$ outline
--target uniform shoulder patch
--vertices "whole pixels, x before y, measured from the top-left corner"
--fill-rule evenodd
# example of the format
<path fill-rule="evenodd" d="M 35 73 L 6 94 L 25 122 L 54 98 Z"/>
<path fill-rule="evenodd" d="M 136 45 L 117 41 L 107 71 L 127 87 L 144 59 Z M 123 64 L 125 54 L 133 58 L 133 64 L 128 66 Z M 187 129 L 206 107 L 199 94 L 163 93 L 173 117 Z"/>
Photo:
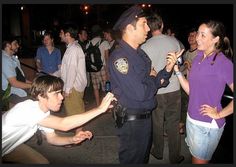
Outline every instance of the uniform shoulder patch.
<path fill-rule="evenodd" d="M 128 69 L 129 67 L 127 58 L 120 58 L 118 59 L 114 62 L 115 69 L 116 68 L 120 73 L 124 74 L 127 74 L 128 73 Z"/>

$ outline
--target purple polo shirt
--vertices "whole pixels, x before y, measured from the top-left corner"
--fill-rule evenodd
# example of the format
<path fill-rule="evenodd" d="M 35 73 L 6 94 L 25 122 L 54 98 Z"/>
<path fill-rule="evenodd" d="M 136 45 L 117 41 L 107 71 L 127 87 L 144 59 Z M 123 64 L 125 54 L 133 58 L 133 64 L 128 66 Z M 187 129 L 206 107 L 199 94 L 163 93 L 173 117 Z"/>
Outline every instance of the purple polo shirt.
<path fill-rule="evenodd" d="M 193 61 L 189 76 L 189 84 L 190 88 L 189 97 L 188 113 L 191 118 L 197 120 L 204 122 L 208 122 L 211 123 L 212 119 L 208 116 L 204 116 L 200 114 L 200 105 L 207 104 L 213 107 L 217 107 L 218 112 L 222 110 L 221 101 L 222 96 L 227 83 L 229 85 L 233 83 L 233 63 L 221 52 L 216 56 L 215 63 L 211 66 L 215 53 L 201 61 L 203 57 L 203 51 L 198 51 L 197 55 Z M 224 118 L 218 119 L 216 121 L 219 128 L 223 126 L 225 122 Z"/>

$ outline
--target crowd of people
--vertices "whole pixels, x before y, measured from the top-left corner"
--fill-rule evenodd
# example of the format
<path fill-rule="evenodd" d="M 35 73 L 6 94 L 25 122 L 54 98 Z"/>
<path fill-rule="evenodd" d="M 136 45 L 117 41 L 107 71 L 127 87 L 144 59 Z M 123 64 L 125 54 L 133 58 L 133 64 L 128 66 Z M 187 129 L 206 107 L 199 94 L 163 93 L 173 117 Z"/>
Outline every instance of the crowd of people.
<path fill-rule="evenodd" d="M 50 162 L 44 156 L 23 143 L 33 136 L 37 129 L 41 130 L 49 143 L 55 145 L 66 145 L 77 144 L 92 138 L 92 132 L 83 130 L 83 124 L 103 113 L 109 108 L 113 107 L 116 125 L 116 133 L 119 140 L 119 160 L 121 164 L 148 164 L 150 152 L 156 159 L 163 159 L 164 145 L 164 136 L 168 136 L 169 160 L 171 164 L 179 164 L 185 159 L 181 152 L 181 134 L 185 134 L 185 140 L 191 154 L 193 164 L 205 164 L 209 163 L 222 135 L 225 124 L 225 117 L 233 113 L 233 99 L 224 109 L 220 103 L 226 84 L 233 91 L 233 66 L 232 57 L 233 53 L 222 22 L 210 20 L 201 24 L 198 29 L 194 28 L 189 31 L 188 36 L 189 49 L 185 51 L 183 44 L 170 31 L 164 32 L 165 25 L 161 16 L 156 13 L 147 14 L 138 5 L 134 5 L 122 13 L 113 27 L 103 28 L 99 25 L 93 25 L 90 35 L 87 29 L 79 29 L 76 25 L 68 24 L 61 27 L 58 35 L 67 48 L 63 52 L 55 46 L 53 32 L 47 31 L 43 36 L 42 44 L 35 54 L 35 62 L 38 73 L 33 81 L 27 80 L 21 66 L 17 56 L 19 45 L 15 38 L 4 38 L 2 45 L 2 95 L 6 94 L 8 89 L 10 105 L 9 110 L 2 113 L 2 157 L 4 162 L 25 163 L 37 163 L 46 164 Z M 97 46 L 100 52 L 102 67 L 95 71 L 88 71 L 87 64 L 89 54 L 88 49 L 92 46 Z M 84 97 L 85 89 L 92 84 L 96 107 L 89 111 L 85 111 Z M 63 102 L 67 117 L 61 118 L 51 115 L 50 112 L 58 112 Z M 54 130 L 74 131 L 74 136 L 62 137 L 57 135 Z M 105 84 L 108 80 L 111 85 L 111 92 L 106 93 Z M 111 105 L 111 101 L 117 101 L 116 104 Z M 18 119 L 19 115 L 23 119 Z"/>

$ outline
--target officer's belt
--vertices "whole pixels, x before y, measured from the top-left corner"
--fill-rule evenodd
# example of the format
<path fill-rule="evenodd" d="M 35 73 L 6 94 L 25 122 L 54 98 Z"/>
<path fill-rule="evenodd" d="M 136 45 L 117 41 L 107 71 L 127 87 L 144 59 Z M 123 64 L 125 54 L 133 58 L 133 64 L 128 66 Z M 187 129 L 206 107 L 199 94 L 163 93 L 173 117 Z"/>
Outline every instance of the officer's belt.
<path fill-rule="evenodd" d="M 128 112 L 125 116 L 126 121 L 131 121 L 141 119 L 147 119 L 151 117 L 151 112 L 147 110 L 145 110 L 145 113 L 141 114 L 128 114 Z M 128 109 L 126 110 L 131 110 L 129 109 Z"/>

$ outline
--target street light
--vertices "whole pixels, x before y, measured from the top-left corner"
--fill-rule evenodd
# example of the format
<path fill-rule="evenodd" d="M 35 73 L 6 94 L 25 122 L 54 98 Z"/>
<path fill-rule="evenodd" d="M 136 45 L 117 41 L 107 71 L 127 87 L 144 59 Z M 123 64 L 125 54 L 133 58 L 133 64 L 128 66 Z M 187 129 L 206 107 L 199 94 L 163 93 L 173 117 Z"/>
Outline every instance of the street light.
<path fill-rule="evenodd" d="M 151 4 L 141 4 L 141 7 L 144 8 L 151 8 Z"/>
<path fill-rule="evenodd" d="M 85 15 L 88 15 L 90 10 L 90 5 L 84 4 L 80 6 L 80 8 Z"/>

